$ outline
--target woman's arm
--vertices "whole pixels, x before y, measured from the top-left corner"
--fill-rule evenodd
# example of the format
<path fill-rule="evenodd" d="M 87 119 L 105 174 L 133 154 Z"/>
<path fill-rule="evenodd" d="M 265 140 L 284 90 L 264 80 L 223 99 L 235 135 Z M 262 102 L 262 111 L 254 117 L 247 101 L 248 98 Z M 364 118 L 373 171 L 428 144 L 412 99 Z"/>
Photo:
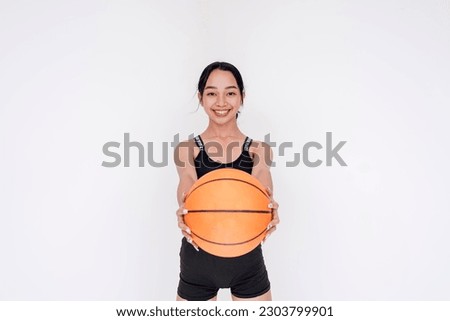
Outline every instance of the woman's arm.
<path fill-rule="evenodd" d="M 193 162 L 194 158 L 194 150 L 192 142 L 186 141 L 181 143 L 175 148 L 174 159 L 179 177 L 179 182 L 177 190 L 177 198 L 179 206 L 178 210 L 176 211 L 178 222 L 178 226 L 181 230 L 182 234 L 185 236 L 189 243 L 193 245 L 196 250 L 198 250 L 198 246 L 193 242 L 190 234 L 190 230 L 184 222 L 184 215 L 188 213 L 184 206 L 185 196 L 196 180 L 197 176 Z"/>
<path fill-rule="evenodd" d="M 255 146 L 253 152 L 254 168 L 253 166 L 252 175 L 255 176 L 266 188 L 268 193 L 271 200 L 269 207 L 272 208 L 272 220 L 267 226 L 268 231 L 264 240 L 265 242 L 270 235 L 276 230 L 276 225 L 280 222 L 278 214 L 278 209 L 279 205 L 273 198 L 273 184 L 270 169 L 272 162 L 273 155 L 270 147 L 268 144 L 261 142 L 255 142 Z"/>
<path fill-rule="evenodd" d="M 179 182 L 177 192 L 177 196 L 178 204 L 181 205 L 184 201 L 184 194 L 188 192 L 188 191 L 197 179 L 195 169 L 193 162 L 193 158 L 194 150 L 192 142 L 188 141 L 184 141 L 177 145 L 175 149 L 174 156 L 174 160 L 177 170 L 179 178 Z"/>
<path fill-rule="evenodd" d="M 255 146 L 253 150 L 253 156 L 254 166 L 252 171 L 252 175 L 256 177 L 265 187 L 269 187 L 270 190 L 273 190 L 273 186 L 272 179 L 270 171 L 270 166 L 272 162 L 272 151 L 269 145 L 263 142 L 255 142 Z"/>

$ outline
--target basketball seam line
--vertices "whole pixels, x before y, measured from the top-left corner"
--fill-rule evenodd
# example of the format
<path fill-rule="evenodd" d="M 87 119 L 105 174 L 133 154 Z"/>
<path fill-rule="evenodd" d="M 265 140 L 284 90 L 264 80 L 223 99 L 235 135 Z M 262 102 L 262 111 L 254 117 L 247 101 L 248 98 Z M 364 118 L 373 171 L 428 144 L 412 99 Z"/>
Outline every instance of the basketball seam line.
<path fill-rule="evenodd" d="M 211 241 L 208 240 L 203 238 L 195 233 L 191 231 L 191 234 L 206 242 L 218 245 L 230 246 L 241 245 L 249 242 L 252 241 L 262 235 L 267 230 L 266 227 L 263 231 L 251 239 L 250 239 L 246 241 L 235 243 L 223 243 Z"/>
<path fill-rule="evenodd" d="M 241 182 L 252 186 L 259 190 L 260 192 L 264 194 L 264 196 L 268 197 L 268 195 L 262 190 L 257 186 L 253 184 L 240 179 L 232 178 L 217 178 L 219 179 L 214 179 L 201 184 L 191 191 L 186 197 L 187 198 L 197 189 L 204 185 L 215 181 L 226 180 L 232 180 Z"/>
<path fill-rule="evenodd" d="M 247 213 L 255 213 L 270 214 L 273 212 L 270 210 L 245 210 L 225 209 L 214 209 L 206 210 L 208 209 L 196 210 L 192 210 L 186 209 L 188 210 L 188 214 L 191 213 L 213 212 L 219 213 L 223 212 L 227 212 L 240 213 L 238 212 Z"/>

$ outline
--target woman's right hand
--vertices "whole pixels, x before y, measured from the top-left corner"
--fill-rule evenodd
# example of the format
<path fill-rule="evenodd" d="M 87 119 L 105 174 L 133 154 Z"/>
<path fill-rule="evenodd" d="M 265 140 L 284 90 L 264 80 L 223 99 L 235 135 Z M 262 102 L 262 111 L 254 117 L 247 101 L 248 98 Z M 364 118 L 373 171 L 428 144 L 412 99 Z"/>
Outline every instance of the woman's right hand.
<path fill-rule="evenodd" d="M 182 202 L 182 203 L 176 212 L 178 222 L 178 226 L 180 229 L 183 235 L 190 244 L 199 252 L 198 245 L 193 241 L 189 227 L 185 224 L 184 219 L 184 215 L 188 213 L 188 211 L 184 206 L 186 195 L 183 191 Z"/>

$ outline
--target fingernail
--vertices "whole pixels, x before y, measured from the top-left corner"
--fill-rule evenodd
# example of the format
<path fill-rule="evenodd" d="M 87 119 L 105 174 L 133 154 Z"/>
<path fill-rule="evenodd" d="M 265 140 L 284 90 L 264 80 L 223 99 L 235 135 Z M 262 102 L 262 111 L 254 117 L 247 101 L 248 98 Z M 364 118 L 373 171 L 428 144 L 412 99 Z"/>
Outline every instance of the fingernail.
<path fill-rule="evenodd" d="M 182 214 L 187 214 L 188 212 L 188 210 L 187 209 L 183 209 L 182 212 Z"/>
<path fill-rule="evenodd" d="M 272 226 L 270 223 L 267 227 L 267 230 L 269 230 L 273 227 Z"/>
<path fill-rule="evenodd" d="M 273 208 L 273 204 L 271 203 L 269 203 L 268 206 L 269 208 Z"/>
<path fill-rule="evenodd" d="M 261 247 L 264 243 L 264 240 L 262 240 L 260 244 L 261 244 Z"/>
<path fill-rule="evenodd" d="M 196 246 L 194 246 L 195 250 L 198 251 L 199 251 L 199 248 Z"/>
<path fill-rule="evenodd" d="M 187 240 L 188 243 L 192 243 L 192 239 L 188 237 Z"/>
<path fill-rule="evenodd" d="M 189 227 L 185 229 L 186 233 L 191 234 L 191 231 Z"/>

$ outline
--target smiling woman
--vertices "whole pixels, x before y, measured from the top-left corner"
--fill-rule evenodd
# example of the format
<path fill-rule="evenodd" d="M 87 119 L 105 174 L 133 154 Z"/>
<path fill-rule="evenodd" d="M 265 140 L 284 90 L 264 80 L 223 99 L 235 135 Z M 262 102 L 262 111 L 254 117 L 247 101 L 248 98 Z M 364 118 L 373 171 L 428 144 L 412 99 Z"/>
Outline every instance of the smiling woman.
<path fill-rule="evenodd" d="M 232 66 L 226 63 L 214 63 L 207 66 L 200 77 L 198 88 L 198 97 L 200 102 L 204 107 L 209 117 L 210 115 L 209 111 L 213 111 L 218 117 L 225 117 L 232 113 L 238 117 L 240 107 L 243 103 L 243 100 L 245 96 L 243 80 L 238 70 Z M 219 90 L 219 88 L 223 90 L 222 96 Z"/>
<path fill-rule="evenodd" d="M 179 207 L 177 211 L 178 225 L 184 235 L 180 253 L 180 276 L 177 300 L 216 300 L 218 289 L 230 287 L 233 300 L 255 300 L 266 301 L 272 299 L 269 280 L 264 261 L 261 245 L 241 256 L 229 258 L 218 257 L 203 250 L 193 241 L 191 232 L 184 220 L 184 215 L 187 214 L 184 204 L 186 194 L 197 180 L 207 173 L 220 168 L 231 168 L 244 171 L 252 175 L 266 188 L 270 201 L 269 206 L 272 216 L 268 225 L 265 240 L 274 231 L 279 221 L 277 209 L 279 205 L 272 199 L 272 181 L 270 171 L 271 151 L 269 145 L 261 142 L 254 141 L 240 131 L 236 119 L 245 96 L 243 80 L 237 68 L 226 62 L 214 62 L 206 67 L 200 77 L 198 85 L 198 99 L 209 118 L 209 124 L 205 131 L 193 139 L 180 143 L 175 150 L 175 159 L 180 180 L 177 193 Z"/>

